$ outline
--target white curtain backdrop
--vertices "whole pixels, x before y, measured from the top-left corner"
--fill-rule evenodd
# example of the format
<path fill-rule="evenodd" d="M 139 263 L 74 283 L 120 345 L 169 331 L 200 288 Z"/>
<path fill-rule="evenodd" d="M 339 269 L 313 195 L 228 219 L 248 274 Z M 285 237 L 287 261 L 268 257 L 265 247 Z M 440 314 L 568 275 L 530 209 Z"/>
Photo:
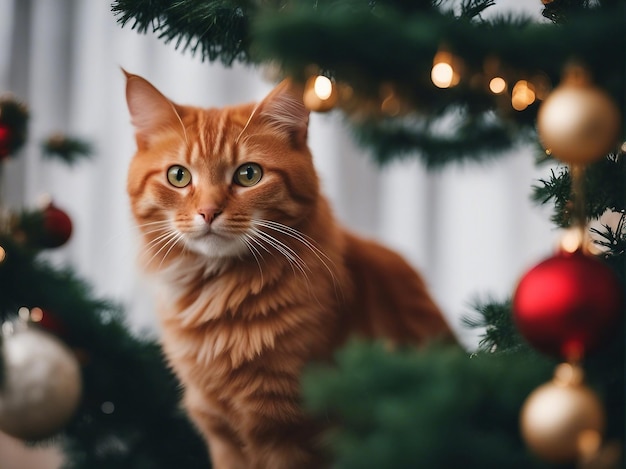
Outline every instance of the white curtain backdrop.
<path fill-rule="evenodd" d="M 135 244 L 125 188 L 127 166 L 135 148 L 124 97 L 124 79 L 120 67 L 145 77 L 176 102 L 218 106 L 261 99 L 272 87 L 260 70 L 236 66 L 230 69 L 202 62 L 165 44 L 151 34 L 143 35 L 117 24 L 108 0 L 0 0 L 0 92 L 10 92 L 28 105 L 31 113 L 29 144 L 19 156 L 6 163 L 1 187 L 5 203 L 14 208 L 34 205 L 42 194 L 51 194 L 56 204 L 69 213 L 76 229 L 70 243 L 50 254 L 52 261 L 73 266 L 94 288 L 95 293 L 121 303 L 138 329 L 155 327 L 149 294 L 135 264 Z M 378 239 L 403 253 L 424 275 L 434 295 L 465 345 L 475 347 L 477 336 L 460 325 L 460 317 L 470 311 L 470 303 L 477 298 L 506 298 L 525 269 L 550 252 L 554 244 L 555 232 L 547 220 L 549 214 L 529 202 L 530 186 L 549 169 L 533 167 L 533 150 L 524 147 L 493 163 L 454 165 L 435 173 L 427 173 L 416 158 L 379 168 L 365 149 L 355 147 L 338 114 L 312 115 L 310 142 L 325 190 L 342 222 L 353 229 Z M 69 168 L 59 162 L 42 159 L 38 145 L 43 138 L 57 131 L 86 139 L 95 146 L 95 158 Z"/>

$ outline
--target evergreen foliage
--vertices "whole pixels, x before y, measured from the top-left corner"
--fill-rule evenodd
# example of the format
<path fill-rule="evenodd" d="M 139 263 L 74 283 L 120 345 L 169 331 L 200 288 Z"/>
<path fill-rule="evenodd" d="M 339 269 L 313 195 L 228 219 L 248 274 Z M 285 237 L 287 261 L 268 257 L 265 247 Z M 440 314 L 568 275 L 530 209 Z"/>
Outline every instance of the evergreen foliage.
<path fill-rule="evenodd" d="M 616 154 L 612 154 L 587 168 L 584 182 L 586 198 L 585 197 L 586 215 L 588 219 L 597 219 L 607 210 L 624 213 L 626 209 L 626 163 L 623 157 Z M 571 186 L 571 177 L 567 167 L 563 166 L 556 170 L 551 170 L 548 178 L 538 180 L 540 184 L 533 187 L 533 197 L 535 201 L 545 204 L 551 201 L 554 205 L 554 212 L 551 219 L 558 227 L 569 227 L 572 221 Z"/>
<path fill-rule="evenodd" d="M 161 353 L 159 344 L 153 339 L 136 337 L 130 332 L 120 309 L 109 301 L 94 299 L 90 288 L 69 269 L 59 269 L 42 260 L 34 248 L 16 243 L 12 237 L 2 235 L 0 244 L 6 251 L 5 261 L 0 264 L 0 319 L 8 319 L 21 307 L 41 307 L 56 318 L 61 326 L 61 337 L 81 358 L 84 397 L 75 417 L 59 440 L 65 449 L 69 459 L 66 468 L 108 469 L 113 468 L 152 469 L 177 467 L 194 468 L 206 468 L 207 455 L 204 443 L 192 427 L 179 404 L 180 395 L 178 382 L 167 366 Z M 114 405 L 114 411 L 106 412 L 106 405 Z"/>
<path fill-rule="evenodd" d="M 59 134 L 57 134 L 45 140 L 42 144 L 42 149 L 43 155 L 49 158 L 57 158 L 62 160 L 68 164 L 72 164 L 89 157 L 93 152 L 92 145 L 88 142 L 80 139 Z"/>
<path fill-rule="evenodd" d="M 405 349 L 389 351 L 380 344 L 354 342 L 340 352 L 335 367 L 312 367 L 305 375 L 303 382 L 306 398 L 312 411 L 330 423 L 327 439 L 335 457 L 333 467 L 345 469 L 390 468 L 471 468 L 500 467 L 524 469 L 550 467 L 536 459 L 527 452 L 518 433 L 518 412 L 524 400 L 533 388 L 551 378 L 551 365 L 546 359 L 537 361 L 524 354 L 477 354 L 470 358 L 462 350 L 448 347 L 430 347 L 425 350 Z"/>
<path fill-rule="evenodd" d="M 528 18 L 498 16 L 488 21 L 480 15 L 495 2 L 491 0 L 465 0 L 460 2 L 432 0 L 409 2 L 390 0 L 365 1 L 361 0 L 269 1 L 144 2 L 129 0 L 117 0 L 113 7 L 122 25 L 134 20 L 133 27 L 144 32 L 150 27 L 167 41 L 177 38 L 177 44 L 198 52 L 203 59 L 220 59 L 228 65 L 237 59 L 247 64 L 271 64 L 280 68 L 281 72 L 305 80 L 310 73 L 321 70 L 349 86 L 354 98 L 343 104 L 359 140 L 372 149 L 381 162 L 410 153 L 421 156 L 429 166 L 441 166 L 459 155 L 461 160 L 498 156 L 519 141 L 533 135 L 537 103 L 522 111 L 513 111 L 507 99 L 489 92 L 487 84 L 492 72 L 502 75 L 511 83 L 538 75 L 556 86 L 565 65 L 574 60 L 585 65 L 597 85 L 605 89 L 618 101 L 624 96 L 625 69 L 615 57 L 624 57 L 624 18 L 621 1 L 556 0 L 547 6 L 543 15 L 561 24 L 539 23 Z M 430 79 L 433 57 L 442 46 L 462 60 L 464 79 L 454 88 L 437 91 Z M 439 119 L 453 110 L 460 119 L 452 135 L 434 136 L 429 132 Z M 400 118 L 381 120 L 380 103 L 391 92 L 402 105 Z M 221 35 L 215 24 L 231 24 L 237 17 L 236 26 Z M 204 21 L 204 29 L 196 24 Z"/>

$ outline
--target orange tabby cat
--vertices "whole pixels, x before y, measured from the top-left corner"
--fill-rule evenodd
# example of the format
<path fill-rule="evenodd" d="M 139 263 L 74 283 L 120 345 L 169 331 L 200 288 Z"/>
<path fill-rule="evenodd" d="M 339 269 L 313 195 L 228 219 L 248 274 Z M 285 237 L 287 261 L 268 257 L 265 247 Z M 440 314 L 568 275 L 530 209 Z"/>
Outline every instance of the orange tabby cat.
<path fill-rule="evenodd" d="M 318 428 L 301 409 L 299 379 L 302 366 L 313 360 L 328 359 L 350 334 L 388 338 L 394 341 L 420 343 L 432 337 L 453 337 L 451 332 L 419 276 L 398 255 L 381 246 L 351 234 L 337 223 L 325 198 L 320 193 L 318 180 L 307 144 L 308 113 L 301 102 L 301 92 L 288 81 L 283 81 L 258 105 L 250 104 L 220 109 L 202 109 L 173 103 L 140 76 L 127 74 L 127 103 L 136 133 L 137 151 L 130 166 L 127 186 L 133 213 L 143 238 L 147 269 L 155 273 L 160 285 L 159 305 L 165 355 L 184 386 L 184 403 L 188 413 L 207 440 L 214 468 L 319 468 L 325 465 L 318 443 Z"/>

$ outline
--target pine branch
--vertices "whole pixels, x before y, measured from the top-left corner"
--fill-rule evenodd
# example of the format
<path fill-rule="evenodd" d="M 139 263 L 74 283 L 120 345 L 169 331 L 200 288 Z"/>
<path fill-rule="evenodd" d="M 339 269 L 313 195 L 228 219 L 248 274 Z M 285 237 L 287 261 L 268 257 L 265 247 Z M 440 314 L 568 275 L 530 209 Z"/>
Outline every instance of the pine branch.
<path fill-rule="evenodd" d="M 120 309 L 110 302 L 94 298 L 90 287 L 69 269 L 58 269 L 37 257 L 37 251 L 18 244 L 10 237 L 0 236 L 0 245 L 5 249 L 6 257 L 0 265 L 0 312 L 6 317 L 14 316 L 20 306 L 39 307 L 58 318 L 63 325 L 63 340 L 82 357 L 83 399 L 77 413 L 60 440 L 66 450 L 68 461 L 65 467 L 69 469 L 108 469 L 113 467 L 123 469 L 169 469 L 173 467 L 206 468 L 208 458 L 205 446 L 179 406 L 180 390 L 178 382 L 167 366 L 156 340 L 135 337 L 131 332 Z M 105 411 L 102 403 L 108 403 L 115 408 Z"/>
<path fill-rule="evenodd" d="M 624 182 L 626 178 L 626 163 L 622 157 L 612 155 L 588 167 L 585 173 L 584 189 L 585 195 L 586 215 L 588 219 L 597 219 L 607 210 L 622 212 L 626 209 L 626 186 Z M 549 178 L 539 180 L 540 184 L 533 186 L 533 199 L 537 202 L 543 204 L 550 202 L 554 203 L 554 211 L 551 220 L 559 227 L 570 227 L 572 214 L 571 178 L 567 167 L 563 166 L 556 172 L 552 170 Z"/>
<path fill-rule="evenodd" d="M 117 0 L 112 5 L 112 12 L 118 16 L 118 22 L 123 26 L 133 21 L 131 27 L 142 33 L 150 30 L 167 43 L 174 41 L 176 47 L 200 56 L 202 60 L 214 61 L 219 59 L 227 66 L 236 61 L 250 63 L 249 10 L 253 9 L 253 2 L 230 0 L 204 1 L 185 1 L 153 0 L 149 1 Z"/>
<path fill-rule="evenodd" d="M 45 140 L 42 144 L 42 151 L 44 156 L 50 158 L 57 158 L 69 165 L 88 158 L 93 153 L 92 145 L 86 141 L 81 139 L 70 137 L 60 134 L 55 134 Z"/>
<path fill-rule="evenodd" d="M 439 122 L 426 119 L 401 121 L 397 119 L 372 120 L 359 124 L 354 124 L 354 133 L 357 141 L 362 145 L 374 151 L 377 161 L 383 164 L 400 157 L 413 157 L 417 154 L 429 169 L 439 169 L 452 162 L 477 161 L 484 161 L 498 157 L 505 151 L 510 149 L 515 143 L 523 140 L 524 131 L 504 121 L 485 118 L 481 116 L 476 118 L 467 117 L 454 124 L 448 125 L 445 134 L 434 129 L 442 127 Z"/>
<path fill-rule="evenodd" d="M 463 317 L 463 322 L 465 326 L 473 329 L 484 328 L 484 333 L 479 343 L 479 349 L 486 352 L 516 352 L 523 351 L 527 353 L 530 351 L 528 345 L 521 337 L 514 323 L 511 301 L 498 302 L 493 300 L 487 301 L 476 301 L 473 306 L 474 313 Z"/>
<path fill-rule="evenodd" d="M 389 351 L 379 344 L 353 342 L 337 354 L 335 366 L 316 366 L 309 369 L 303 379 L 305 400 L 312 411 L 333 426 L 326 439 L 333 451 L 334 467 L 343 468 L 466 468 L 503 467 L 521 469 L 550 467 L 527 454 L 518 431 L 519 408 L 532 389 L 549 378 L 552 364 L 540 358 L 531 360 L 523 354 L 477 354 L 471 359 L 459 349 L 433 347 L 418 351 L 412 348 Z"/>
<path fill-rule="evenodd" d="M 615 228 L 612 227 L 606 224 L 602 225 L 602 230 L 595 228 L 591 228 L 590 231 L 599 237 L 594 242 L 606 249 L 606 257 L 624 256 L 626 253 L 626 215 L 623 211 Z"/>
<path fill-rule="evenodd" d="M 528 80 L 538 74 L 554 85 L 575 51 L 576 59 L 585 64 L 597 85 L 606 89 L 618 102 L 624 94 L 625 71 L 613 57 L 624 55 L 623 31 L 624 17 L 617 2 L 606 1 L 593 8 L 581 0 L 559 5 L 559 11 L 568 13 L 566 24 L 535 23 L 528 18 L 497 17 L 488 21 L 481 19 L 481 13 L 493 4 L 493 0 L 463 0 L 458 14 L 454 12 L 455 2 L 448 0 L 422 0 L 415 2 L 396 0 L 369 2 L 360 0 L 274 1 L 165 1 L 117 0 L 112 7 L 122 25 L 134 20 L 133 27 L 143 32 L 151 28 L 162 38 L 200 55 L 202 59 L 218 60 L 231 65 L 235 59 L 249 64 L 269 63 L 280 66 L 283 72 L 302 80 L 307 78 L 313 66 L 326 71 L 340 83 L 345 84 L 354 98 L 352 102 L 342 103 L 343 109 L 351 116 L 371 104 L 379 110 L 373 117 L 382 118 L 381 103 L 389 89 L 403 108 L 400 119 L 406 116 L 417 121 L 425 114 L 439 116 L 450 110 L 463 109 L 468 120 L 467 128 L 494 112 L 523 131 L 533 128 L 538 104 L 512 113 L 509 95 L 494 95 L 487 88 L 488 73 L 499 73 L 511 86 L 520 79 Z M 460 139 L 425 139 L 419 123 L 413 130 L 402 123 L 394 126 L 364 126 L 362 141 L 372 143 L 381 151 L 380 158 L 384 162 L 392 156 L 435 151 L 428 161 L 451 161 Z M 443 45 L 462 61 L 462 80 L 455 88 L 436 90 L 430 78 L 433 57 Z M 474 127 L 484 131 L 484 145 L 467 133 L 468 144 L 458 158 L 466 159 L 471 151 L 480 160 L 486 155 L 493 156 L 517 141 L 504 126 L 499 131 L 493 126 Z M 496 64 L 491 71 L 485 69 L 487 63 Z"/>

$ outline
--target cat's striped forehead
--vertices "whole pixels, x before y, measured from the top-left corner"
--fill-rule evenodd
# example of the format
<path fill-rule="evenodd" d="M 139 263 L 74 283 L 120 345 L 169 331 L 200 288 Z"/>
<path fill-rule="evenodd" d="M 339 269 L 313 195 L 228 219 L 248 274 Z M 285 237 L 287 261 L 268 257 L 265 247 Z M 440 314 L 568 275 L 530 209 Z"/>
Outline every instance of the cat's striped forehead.
<path fill-rule="evenodd" d="M 191 167 L 202 169 L 214 174 L 218 174 L 223 170 L 233 168 L 241 163 L 241 158 L 245 152 L 246 143 L 247 139 L 238 139 L 246 123 L 247 115 L 253 110 L 252 105 L 240 108 L 214 109 L 196 109 L 190 123 L 185 118 L 185 141 L 181 149 L 182 156 Z"/>

